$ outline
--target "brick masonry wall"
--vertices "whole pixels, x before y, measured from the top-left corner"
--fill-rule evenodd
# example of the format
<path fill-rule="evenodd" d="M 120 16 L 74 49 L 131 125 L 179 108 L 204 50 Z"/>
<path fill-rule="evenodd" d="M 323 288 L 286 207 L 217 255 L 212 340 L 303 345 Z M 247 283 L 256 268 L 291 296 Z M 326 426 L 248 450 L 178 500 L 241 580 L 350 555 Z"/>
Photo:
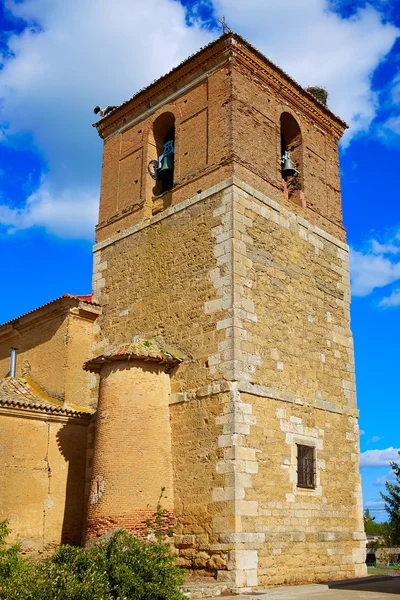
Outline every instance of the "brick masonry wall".
<path fill-rule="evenodd" d="M 99 403 L 96 419 L 96 429 L 86 534 L 87 541 L 99 537 L 113 529 L 121 527 L 142 532 L 147 519 L 154 514 L 162 488 L 166 490 L 161 504 L 170 515 L 173 509 L 171 442 L 168 401 L 170 388 L 169 377 L 160 365 L 141 361 L 119 361 L 102 366 Z"/>
<path fill-rule="evenodd" d="M 235 162 L 234 175 L 293 212 L 300 214 L 310 222 L 322 228 L 345 242 L 345 234 L 342 223 L 338 147 L 339 138 L 327 126 L 323 128 L 304 112 L 286 101 L 279 92 L 268 85 L 262 78 L 241 64 L 236 64 L 232 71 L 233 91 L 232 113 L 233 150 Z M 282 190 L 281 163 L 281 138 L 280 117 L 283 112 L 291 114 L 296 120 L 302 133 L 302 171 L 300 175 L 306 208 L 302 209 L 293 202 L 285 200 Z M 251 144 L 247 143 L 251 134 Z"/>
<path fill-rule="evenodd" d="M 167 102 L 161 108 L 138 120 L 137 124 L 117 132 L 105 140 L 104 146 L 99 222 L 97 229 L 97 240 L 101 241 L 168 207 L 211 187 L 232 174 L 232 167 L 226 163 L 231 148 L 229 99 L 231 86 L 229 67 L 225 66 L 211 74 L 187 93 L 173 101 Z M 154 199 L 154 181 L 148 173 L 147 166 L 150 160 L 158 158 L 152 132 L 153 124 L 159 116 L 165 113 L 171 113 L 175 119 L 175 151 L 174 188 L 159 199 Z"/>
<path fill-rule="evenodd" d="M 339 172 L 338 165 L 338 142 L 345 126 L 328 117 L 317 102 L 304 92 L 300 96 L 297 86 L 277 73 L 271 64 L 266 64 L 234 40 L 231 51 L 221 47 L 220 52 L 204 57 L 203 63 L 196 65 L 190 78 L 178 77 L 174 85 L 168 88 L 147 91 L 147 96 L 130 105 L 122 119 L 101 129 L 101 135 L 105 138 L 99 223 L 97 230 L 97 240 L 101 241 L 163 210 L 211 187 L 233 175 L 296 212 L 343 241 L 345 234 L 342 223 Z M 290 202 L 284 195 L 281 175 L 280 118 L 283 112 L 289 112 L 297 121 L 302 135 L 301 163 L 302 203 Z M 153 126 L 158 117 L 167 112 L 175 118 L 175 154 L 174 185 L 171 191 L 155 198 L 154 182 L 147 171 L 149 160 L 157 158 L 159 151 L 155 148 Z"/>

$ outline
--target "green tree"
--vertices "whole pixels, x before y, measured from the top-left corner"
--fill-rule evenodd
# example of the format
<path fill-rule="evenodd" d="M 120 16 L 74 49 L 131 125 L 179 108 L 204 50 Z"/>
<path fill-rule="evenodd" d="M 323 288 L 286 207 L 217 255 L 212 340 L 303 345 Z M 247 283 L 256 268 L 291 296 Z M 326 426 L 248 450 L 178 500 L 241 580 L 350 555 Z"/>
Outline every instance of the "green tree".
<path fill-rule="evenodd" d="M 386 488 L 386 494 L 380 493 L 385 503 L 385 508 L 389 516 L 389 528 L 388 526 L 389 540 L 386 541 L 394 546 L 400 546 L 400 466 L 395 461 L 390 463 L 395 479 L 394 483 L 386 482 L 385 486 Z"/>
<path fill-rule="evenodd" d="M 364 521 L 365 523 L 376 520 L 375 519 L 375 517 L 372 517 L 370 513 L 370 510 L 367 508 L 364 512 Z"/>

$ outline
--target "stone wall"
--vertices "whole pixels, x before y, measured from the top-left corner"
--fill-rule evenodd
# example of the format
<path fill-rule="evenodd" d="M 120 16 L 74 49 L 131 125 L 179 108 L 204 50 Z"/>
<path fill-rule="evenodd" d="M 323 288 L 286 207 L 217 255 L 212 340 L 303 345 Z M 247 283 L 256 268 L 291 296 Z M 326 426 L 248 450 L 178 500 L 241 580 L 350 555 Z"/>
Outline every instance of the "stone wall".
<path fill-rule="evenodd" d="M 254 475 L 245 496 L 256 503 L 256 516 L 245 517 L 242 523 L 243 530 L 257 532 L 260 544 L 251 548 L 257 551 L 258 575 L 259 585 L 288 583 L 292 584 L 365 575 L 365 536 L 363 531 L 361 485 L 358 467 L 359 444 L 357 419 L 347 414 L 341 414 L 275 399 L 242 393 L 242 400 L 251 406 L 254 420 L 248 442 L 256 449 L 258 473 Z M 315 447 L 316 457 L 316 489 L 306 489 L 297 487 L 296 443 Z"/>
<path fill-rule="evenodd" d="M 2 407 L 0 411 L 0 520 L 8 518 L 10 527 L 13 531 L 10 541 L 19 539 L 25 551 L 48 550 L 55 544 L 64 543 L 81 544 L 84 510 L 84 495 L 87 427 L 91 418 L 54 416 L 43 411 L 26 408 L 21 409 Z"/>
<path fill-rule="evenodd" d="M 97 325 L 96 354 L 106 345 L 127 342 L 135 334 L 164 337 L 187 357 L 171 378 L 171 413 L 175 506 L 179 561 L 184 567 L 210 574 L 236 588 L 277 583 L 319 580 L 363 574 L 365 569 L 361 490 L 358 469 L 358 433 L 352 341 L 349 325 L 349 287 L 346 245 L 310 222 L 233 177 L 100 244 L 95 249 L 95 292 L 104 309 Z M 317 489 L 301 491 L 296 486 L 295 448 L 299 440 L 315 446 L 317 454 Z M 312 557 L 313 570 L 309 569 L 304 552 Z M 290 580 L 284 565 L 291 564 Z"/>
<path fill-rule="evenodd" d="M 224 477 L 218 470 L 217 466 L 223 455 L 223 451 L 218 444 L 218 437 L 222 432 L 222 427 L 218 420 L 221 410 L 229 401 L 229 393 L 221 391 L 221 387 L 216 386 L 215 393 L 210 395 L 209 390 L 198 391 L 182 403 L 179 393 L 174 396 L 170 408 L 172 432 L 172 451 L 174 474 L 174 489 L 176 526 L 174 540 L 179 553 L 177 564 L 198 574 L 209 576 L 227 568 L 227 556 L 226 549 L 220 545 L 219 535 L 214 526 L 215 521 L 221 520 L 228 508 L 227 504 L 215 503 L 212 490 L 222 485 Z"/>
<path fill-rule="evenodd" d="M 103 313 L 94 326 L 95 340 L 94 355 L 99 354 L 106 346 L 128 342 L 136 335 L 150 338 L 159 336 L 183 351 L 187 359 L 178 369 L 171 382 L 173 393 L 199 387 L 213 380 L 207 360 L 217 352 L 219 342 L 225 340 L 225 332 L 217 327 L 219 317 L 216 305 L 213 281 L 207 274 L 215 268 L 213 227 L 219 224 L 220 216 L 212 214 L 221 203 L 221 195 L 216 187 L 210 193 L 199 195 L 169 209 L 116 238 L 100 244 L 95 247 L 93 289 L 103 308 Z M 222 269 L 229 277 L 229 264 Z"/>

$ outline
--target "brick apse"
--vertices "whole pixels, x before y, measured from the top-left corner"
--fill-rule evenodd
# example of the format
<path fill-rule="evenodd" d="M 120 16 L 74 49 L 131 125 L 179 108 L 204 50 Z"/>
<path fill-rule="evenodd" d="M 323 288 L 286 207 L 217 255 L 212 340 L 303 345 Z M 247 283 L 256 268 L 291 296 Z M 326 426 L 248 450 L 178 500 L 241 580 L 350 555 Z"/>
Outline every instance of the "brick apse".
<path fill-rule="evenodd" d="M 228 32 L 100 120 L 95 126 L 104 143 L 100 209 L 94 258 L 93 290 L 103 310 L 95 325 L 94 358 L 85 368 L 100 373 L 100 391 L 87 536 L 89 542 L 118 526 L 141 530 L 150 509 L 155 507 L 161 486 L 166 488 L 166 508 L 175 527 L 178 564 L 197 574 L 214 576 L 232 588 L 250 588 L 258 585 L 306 582 L 363 575 L 365 545 L 359 465 L 358 411 L 356 405 L 352 336 L 350 331 L 348 249 L 342 218 L 337 144 L 347 125 L 327 109 L 323 90 L 302 88 L 237 34 Z M 156 164 L 168 141 L 174 149 L 165 180 L 161 176 L 168 158 Z M 282 155 L 290 152 L 292 171 L 282 172 Z"/>

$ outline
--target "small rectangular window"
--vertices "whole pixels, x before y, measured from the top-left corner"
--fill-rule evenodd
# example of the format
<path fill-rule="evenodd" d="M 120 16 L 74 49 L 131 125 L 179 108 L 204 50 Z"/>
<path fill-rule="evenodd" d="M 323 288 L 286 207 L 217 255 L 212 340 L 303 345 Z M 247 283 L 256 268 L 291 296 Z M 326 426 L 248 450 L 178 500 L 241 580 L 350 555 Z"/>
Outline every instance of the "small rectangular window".
<path fill-rule="evenodd" d="M 297 444 L 297 486 L 303 488 L 315 489 L 315 447 Z"/>

